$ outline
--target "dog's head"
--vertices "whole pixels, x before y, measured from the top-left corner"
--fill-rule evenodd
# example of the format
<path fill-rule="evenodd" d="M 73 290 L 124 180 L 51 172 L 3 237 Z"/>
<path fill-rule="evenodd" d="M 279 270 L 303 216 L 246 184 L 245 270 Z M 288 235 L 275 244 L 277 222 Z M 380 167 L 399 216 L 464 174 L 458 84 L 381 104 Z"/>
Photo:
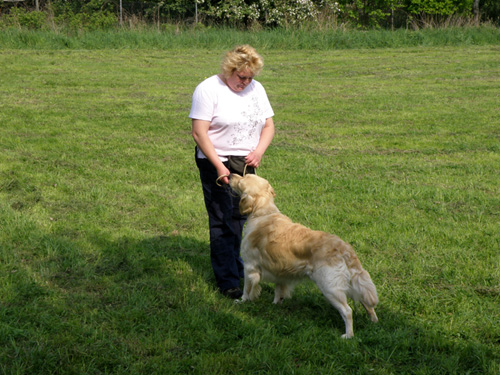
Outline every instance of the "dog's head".
<path fill-rule="evenodd" d="M 248 174 L 243 177 L 236 174 L 230 174 L 229 185 L 234 191 L 241 196 L 239 208 L 242 215 L 254 213 L 260 209 L 268 209 L 276 210 L 274 203 L 275 192 L 267 180 L 256 175 L 252 174 Z"/>

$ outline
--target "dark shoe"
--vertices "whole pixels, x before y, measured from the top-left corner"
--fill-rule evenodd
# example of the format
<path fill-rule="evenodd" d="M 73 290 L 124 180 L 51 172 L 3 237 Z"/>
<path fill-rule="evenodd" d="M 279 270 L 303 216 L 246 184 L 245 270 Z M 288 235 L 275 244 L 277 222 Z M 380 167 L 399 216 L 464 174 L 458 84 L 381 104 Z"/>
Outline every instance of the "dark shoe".
<path fill-rule="evenodd" d="M 242 297 L 243 293 L 241 289 L 239 288 L 231 288 L 222 292 L 223 295 L 229 298 L 234 299 L 238 299 Z"/>

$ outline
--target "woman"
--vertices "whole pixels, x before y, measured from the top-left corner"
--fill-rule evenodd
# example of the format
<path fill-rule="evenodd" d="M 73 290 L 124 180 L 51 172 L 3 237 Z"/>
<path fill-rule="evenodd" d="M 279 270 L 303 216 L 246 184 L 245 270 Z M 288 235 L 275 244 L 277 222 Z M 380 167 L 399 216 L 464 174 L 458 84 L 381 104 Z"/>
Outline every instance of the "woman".
<path fill-rule="evenodd" d="M 227 186 L 229 173 L 250 173 L 260 165 L 262 157 L 274 137 L 273 111 L 264 88 L 254 77 L 263 69 L 263 59 L 252 46 L 242 44 L 227 53 L 221 64 L 221 73 L 208 78 L 196 87 L 189 116 L 192 120 L 192 134 L 196 144 L 196 162 L 199 169 L 205 203 L 209 218 L 211 261 L 218 288 L 225 295 L 234 299 L 241 298 L 240 280 L 243 276 L 243 264 L 239 254 L 243 228 L 246 218 L 239 213 L 239 198 L 230 192 Z"/>

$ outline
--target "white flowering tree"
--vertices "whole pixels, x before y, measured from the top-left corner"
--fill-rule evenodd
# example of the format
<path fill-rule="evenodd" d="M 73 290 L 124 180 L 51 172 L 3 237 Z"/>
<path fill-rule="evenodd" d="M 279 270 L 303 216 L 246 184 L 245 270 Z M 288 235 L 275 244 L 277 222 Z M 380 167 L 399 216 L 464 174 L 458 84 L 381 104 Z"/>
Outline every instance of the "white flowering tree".
<path fill-rule="evenodd" d="M 328 2 L 328 0 L 317 1 L 309 0 L 222 0 L 208 5 L 207 15 L 219 21 L 232 24 L 251 24 L 255 22 L 270 26 L 279 26 L 296 25 L 308 20 L 315 20 L 318 13 L 318 6 L 324 2 Z"/>

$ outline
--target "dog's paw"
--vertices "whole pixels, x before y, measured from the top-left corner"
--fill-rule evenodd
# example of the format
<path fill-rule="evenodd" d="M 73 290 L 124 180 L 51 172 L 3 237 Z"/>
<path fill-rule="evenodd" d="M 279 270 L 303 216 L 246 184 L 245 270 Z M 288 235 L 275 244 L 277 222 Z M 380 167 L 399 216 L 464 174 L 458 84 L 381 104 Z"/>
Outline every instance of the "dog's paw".
<path fill-rule="evenodd" d="M 353 337 L 354 335 L 353 333 L 347 334 L 348 333 L 341 335 L 341 338 L 344 339 L 349 339 Z"/>

